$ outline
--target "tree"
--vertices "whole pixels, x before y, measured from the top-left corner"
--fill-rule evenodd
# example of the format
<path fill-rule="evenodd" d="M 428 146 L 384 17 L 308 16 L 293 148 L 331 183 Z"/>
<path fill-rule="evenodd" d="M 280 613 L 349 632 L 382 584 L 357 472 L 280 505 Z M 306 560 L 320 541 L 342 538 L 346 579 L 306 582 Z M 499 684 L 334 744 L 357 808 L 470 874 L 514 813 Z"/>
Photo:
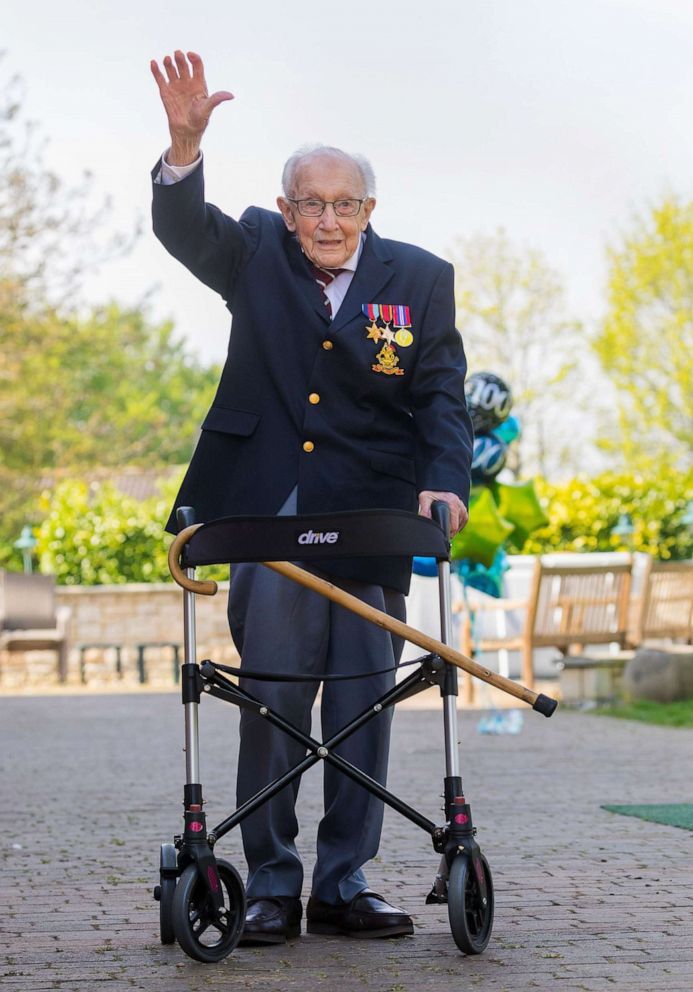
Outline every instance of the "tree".
<path fill-rule="evenodd" d="M 663 461 L 684 471 L 693 464 L 693 203 L 667 196 L 644 216 L 635 216 L 630 228 L 609 251 L 608 310 L 594 341 L 594 351 L 617 389 L 618 433 L 602 440 L 605 448 L 622 447 L 626 463 L 636 467 Z"/>
<path fill-rule="evenodd" d="M 564 294 L 559 275 L 550 267 L 540 252 L 522 248 L 512 243 L 503 230 L 491 235 L 477 235 L 457 242 L 453 254 L 456 273 L 458 324 L 465 342 L 470 372 L 485 370 L 499 374 L 511 388 L 514 400 L 513 412 L 520 418 L 523 434 L 513 447 L 515 453 L 514 470 L 549 476 L 564 467 L 577 467 L 575 439 L 576 427 L 573 407 L 578 397 L 577 372 L 583 345 L 580 325 L 565 316 Z"/>
<path fill-rule="evenodd" d="M 2 448 L 0 459 L 0 539 L 6 542 L 5 557 L 23 522 L 38 519 L 39 480 L 57 469 L 77 475 L 90 467 L 142 465 L 148 468 L 187 462 L 201 418 L 211 400 L 220 371 L 215 366 L 204 368 L 187 354 L 182 343 L 175 341 L 171 323 L 152 324 L 140 309 L 124 309 L 112 303 L 83 317 L 61 315 L 52 309 L 26 317 L 20 312 L 0 311 L 0 352 L 3 356 L 0 413 Z"/>
<path fill-rule="evenodd" d="M 31 473 L 67 467 L 176 464 L 188 460 L 194 435 L 212 396 L 218 373 L 217 367 L 204 368 L 187 354 L 182 343 L 175 341 L 171 323 L 152 324 L 140 309 L 123 309 L 114 302 L 83 317 L 63 316 L 51 310 L 24 320 L 0 321 L 0 348 L 7 359 L 0 408 L 0 419 L 4 420 L 2 464 L 12 471 Z"/>
<path fill-rule="evenodd" d="M 22 83 L 15 77 L 0 93 L 0 564 L 18 560 L 11 547 L 24 523 L 40 519 L 38 501 L 41 478 L 57 469 L 79 472 L 92 467 L 131 465 L 164 466 L 187 461 L 195 434 L 218 377 L 218 367 L 201 367 L 175 339 L 171 323 L 153 324 L 143 307 L 122 308 L 115 301 L 101 307 L 85 307 L 79 297 L 80 281 L 86 271 L 127 247 L 128 237 L 101 237 L 108 204 L 92 210 L 88 177 L 70 189 L 42 163 L 42 145 L 35 127 L 23 121 L 21 111 Z"/>
<path fill-rule="evenodd" d="M 19 294 L 25 307 L 41 309 L 47 300 L 57 303 L 73 297 L 84 273 L 117 254 L 129 250 L 137 233 L 135 229 L 130 236 L 121 232 L 104 237 L 104 226 L 111 208 L 107 198 L 97 205 L 93 204 L 92 176 L 84 171 L 75 186 L 68 186 L 44 164 L 46 143 L 35 123 L 23 117 L 24 86 L 20 77 L 14 76 L 6 82 L 0 91 L 0 284 L 10 285 L 14 294 Z"/>

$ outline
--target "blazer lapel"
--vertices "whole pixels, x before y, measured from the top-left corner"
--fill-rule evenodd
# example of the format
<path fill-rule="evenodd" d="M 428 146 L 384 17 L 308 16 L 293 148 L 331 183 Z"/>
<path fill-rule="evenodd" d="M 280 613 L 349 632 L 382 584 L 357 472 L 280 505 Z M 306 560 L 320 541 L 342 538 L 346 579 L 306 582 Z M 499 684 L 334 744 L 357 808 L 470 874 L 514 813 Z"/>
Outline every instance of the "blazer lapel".
<path fill-rule="evenodd" d="M 392 256 L 382 240 L 378 237 L 369 225 L 366 234 L 366 239 L 357 268 L 346 295 L 333 321 L 329 317 L 321 289 L 309 270 L 303 253 L 295 236 L 287 232 L 286 252 L 292 270 L 311 306 L 324 322 L 335 333 L 361 313 L 362 304 L 372 302 L 391 279 L 394 274 L 391 266 Z"/>
<path fill-rule="evenodd" d="M 357 268 L 346 295 L 331 325 L 331 329 L 335 333 L 360 314 L 363 303 L 373 302 L 391 279 L 394 274 L 391 264 L 392 256 L 386 246 L 369 225 L 366 232 L 366 239 Z"/>
<path fill-rule="evenodd" d="M 308 267 L 305 257 L 295 236 L 287 231 L 287 238 L 286 251 L 290 266 L 300 286 L 300 291 L 327 326 L 331 322 L 325 303 L 325 298 L 321 289 Z"/>

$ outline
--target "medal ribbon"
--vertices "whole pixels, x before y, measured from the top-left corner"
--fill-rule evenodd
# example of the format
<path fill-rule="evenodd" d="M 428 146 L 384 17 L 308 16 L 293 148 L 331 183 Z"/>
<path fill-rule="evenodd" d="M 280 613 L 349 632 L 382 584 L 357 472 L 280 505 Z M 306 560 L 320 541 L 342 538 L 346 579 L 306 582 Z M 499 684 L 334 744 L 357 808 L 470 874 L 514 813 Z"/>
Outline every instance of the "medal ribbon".
<path fill-rule="evenodd" d="M 408 306 L 399 305 L 373 304 L 362 304 L 362 313 L 372 321 L 376 321 L 379 317 L 386 323 L 393 323 L 398 327 L 411 327 L 410 310 Z"/>

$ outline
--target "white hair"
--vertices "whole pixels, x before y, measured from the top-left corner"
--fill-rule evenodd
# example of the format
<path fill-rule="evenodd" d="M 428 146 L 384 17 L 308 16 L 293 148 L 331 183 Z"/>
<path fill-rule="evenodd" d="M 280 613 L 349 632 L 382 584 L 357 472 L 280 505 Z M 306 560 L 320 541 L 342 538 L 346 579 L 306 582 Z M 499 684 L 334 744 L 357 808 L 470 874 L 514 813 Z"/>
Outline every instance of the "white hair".
<path fill-rule="evenodd" d="M 376 182 L 374 170 L 366 157 L 360 154 L 352 154 L 335 147 L 317 143 L 302 146 L 293 153 L 285 164 L 282 173 L 282 188 L 285 196 L 289 197 L 295 193 L 296 189 L 295 185 L 296 175 L 301 165 L 308 159 L 315 157 L 330 157 L 351 163 L 355 165 L 362 179 L 365 196 L 376 197 Z"/>

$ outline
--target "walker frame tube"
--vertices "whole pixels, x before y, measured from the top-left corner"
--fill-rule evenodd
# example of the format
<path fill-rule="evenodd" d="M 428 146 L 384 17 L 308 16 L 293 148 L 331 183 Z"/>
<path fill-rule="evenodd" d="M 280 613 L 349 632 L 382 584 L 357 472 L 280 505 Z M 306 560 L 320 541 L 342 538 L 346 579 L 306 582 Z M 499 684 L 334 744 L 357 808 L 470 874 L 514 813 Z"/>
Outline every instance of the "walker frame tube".
<path fill-rule="evenodd" d="M 454 665 L 446 662 L 444 685 L 441 689 L 443 701 L 446 777 L 459 777 L 460 767 L 458 741 L 457 687 L 457 671 Z M 438 577 L 441 631 L 440 639 L 443 644 L 450 645 L 452 640 L 450 581 L 450 566 L 448 561 L 438 562 Z"/>
<path fill-rule="evenodd" d="M 200 780 L 199 716 L 199 704 L 196 700 L 184 702 L 185 725 L 186 785 L 199 784 Z M 185 589 L 184 596 L 184 646 L 185 664 L 196 664 L 196 631 L 195 594 Z M 185 571 L 189 579 L 194 579 L 195 568 L 189 568 Z"/>

